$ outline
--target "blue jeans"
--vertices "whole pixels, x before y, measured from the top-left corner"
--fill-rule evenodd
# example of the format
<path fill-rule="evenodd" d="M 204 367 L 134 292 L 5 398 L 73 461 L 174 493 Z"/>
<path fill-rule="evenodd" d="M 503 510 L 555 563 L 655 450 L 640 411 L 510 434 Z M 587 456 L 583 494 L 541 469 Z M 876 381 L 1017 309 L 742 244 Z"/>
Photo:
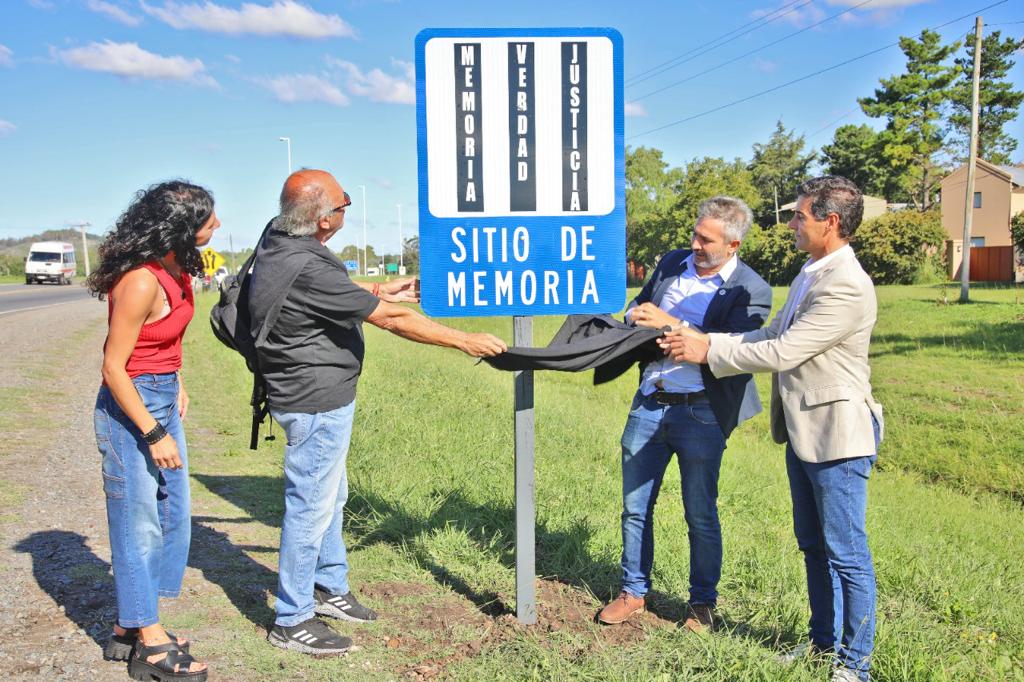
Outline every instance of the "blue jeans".
<path fill-rule="evenodd" d="M 719 472 L 726 441 L 708 401 L 704 399 L 689 405 L 663 405 L 637 392 L 622 437 L 623 504 L 622 522 L 622 589 L 635 596 L 643 596 L 651 589 L 651 573 L 654 554 L 653 513 L 664 474 L 674 452 L 677 456 L 681 477 L 681 490 L 690 548 L 690 603 L 716 604 L 722 561 L 722 541 L 717 506 Z"/>
<path fill-rule="evenodd" d="M 788 444 L 786 459 L 793 509 L 794 530 L 799 548 L 804 554 L 810 610 L 809 631 L 811 641 L 822 650 L 836 650 L 836 665 L 855 670 L 861 679 L 867 680 L 875 633 L 876 584 L 871 553 L 868 546 L 866 528 L 867 484 L 876 455 L 819 463 L 802 462 Z M 878 427 L 875 423 L 876 448 L 878 441 Z"/>
<path fill-rule="evenodd" d="M 132 380 L 148 411 L 176 441 L 183 467 L 178 470 L 159 469 L 155 465 L 140 431 L 122 411 L 107 387 L 101 387 L 96 401 L 94 423 L 98 448 L 102 456 L 102 468 L 119 626 L 126 628 L 149 626 L 158 622 L 158 597 L 178 597 L 190 546 L 190 498 L 187 447 L 177 405 L 179 386 L 177 374 L 140 375 Z"/>
<path fill-rule="evenodd" d="M 271 415 L 283 428 L 287 440 L 284 462 L 285 488 L 285 511 L 282 526 L 279 565 L 279 580 L 276 606 L 276 624 L 289 628 L 314 616 L 314 584 L 334 595 L 349 593 L 347 552 L 342 536 L 343 509 L 348 495 L 346 465 L 355 408 L 354 402 L 325 413 L 288 413 L 271 410 Z"/>

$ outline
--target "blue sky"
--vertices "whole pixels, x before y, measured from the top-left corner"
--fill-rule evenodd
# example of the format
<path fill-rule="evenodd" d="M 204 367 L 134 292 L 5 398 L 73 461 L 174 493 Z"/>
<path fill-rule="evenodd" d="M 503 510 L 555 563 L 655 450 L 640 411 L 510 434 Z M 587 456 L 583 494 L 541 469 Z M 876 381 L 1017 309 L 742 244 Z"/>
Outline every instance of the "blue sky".
<path fill-rule="evenodd" d="M 701 156 L 749 157 L 751 144 L 767 139 L 778 119 L 806 135 L 814 148 L 829 142 L 835 125 L 864 122 L 855 98 L 870 94 L 880 78 L 902 70 L 903 55 L 894 47 L 841 68 L 695 120 L 647 132 L 781 84 L 989 5 L 998 0 L 873 0 L 858 8 L 866 0 L 693 0 L 685 2 L 521 1 L 506 3 L 355 0 L 0 0 L 0 237 L 22 236 L 84 220 L 104 233 L 138 188 L 169 177 L 185 177 L 213 189 L 223 227 L 214 238 L 213 248 L 227 248 L 230 234 L 236 249 L 251 244 L 276 208 L 276 197 L 288 167 L 282 136 L 291 137 L 293 166 L 323 167 L 335 173 L 357 203 L 348 213 L 346 229 L 330 243 L 336 250 L 361 238 L 363 207 L 358 185 L 366 185 L 368 240 L 379 251 L 397 251 L 399 203 L 406 235 L 416 229 L 416 133 L 412 68 L 415 34 L 427 27 L 517 27 L 612 26 L 624 38 L 628 144 L 660 147 L 673 165 Z M 1024 6 L 1011 0 L 983 11 L 986 24 L 1018 37 L 1023 30 Z M 637 83 L 634 78 L 759 18 L 761 23 L 723 40 L 669 70 Z M 942 30 L 947 39 L 963 36 L 974 24 L 966 18 Z M 1020 118 L 1009 126 L 1008 133 L 1024 139 L 1024 124 Z M 846 9 L 851 11 L 791 37 L 786 37 Z M 1018 65 L 1010 76 L 1024 83 L 1024 66 Z M 697 78 L 689 77 L 730 60 L 735 61 Z M 687 82 L 652 95 L 648 93 L 685 78 Z M 741 56 L 776 40 L 775 46 Z"/>

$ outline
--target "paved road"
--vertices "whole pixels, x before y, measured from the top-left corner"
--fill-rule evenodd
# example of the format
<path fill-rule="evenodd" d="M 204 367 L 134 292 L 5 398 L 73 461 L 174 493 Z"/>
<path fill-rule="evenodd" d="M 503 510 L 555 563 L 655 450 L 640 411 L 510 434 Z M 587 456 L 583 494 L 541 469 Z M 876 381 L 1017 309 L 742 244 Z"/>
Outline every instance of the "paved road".
<path fill-rule="evenodd" d="M 62 286 L 54 284 L 36 284 L 32 285 L 18 284 L 0 284 L 0 316 L 20 311 L 43 309 L 53 306 L 89 299 L 90 295 L 79 280 L 68 286 Z"/>

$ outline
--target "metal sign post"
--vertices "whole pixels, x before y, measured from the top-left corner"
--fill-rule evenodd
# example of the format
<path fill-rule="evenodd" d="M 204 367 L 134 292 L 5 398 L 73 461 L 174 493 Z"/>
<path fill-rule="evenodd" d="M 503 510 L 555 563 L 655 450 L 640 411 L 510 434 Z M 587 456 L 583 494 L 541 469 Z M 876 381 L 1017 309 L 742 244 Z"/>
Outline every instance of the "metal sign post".
<path fill-rule="evenodd" d="M 416 37 L 416 72 L 419 234 L 422 305 L 428 315 L 439 317 L 513 316 L 514 346 L 532 346 L 532 315 L 603 314 L 620 310 L 625 302 L 625 167 L 622 36 L 611 28 L 489 29 L 424 29 Z M 535 570 L 534 396 L 532 371 L 522 371 L 514 375 L 515 397 L 516 599 L 519 622 L 536 623 Z"/>
<path fill-rule="evenodd" d="M 531 625 L 536 623 L 535 570 L 535 487 L 534 452 L 534 394 L 532 369 L 514 372 L 515 481 L 516 557 L 516 615 L 519 622 Z M 516 347 L 532 347 L 532 316 L 515 316 L 513 320 L 513 342 Z"/>

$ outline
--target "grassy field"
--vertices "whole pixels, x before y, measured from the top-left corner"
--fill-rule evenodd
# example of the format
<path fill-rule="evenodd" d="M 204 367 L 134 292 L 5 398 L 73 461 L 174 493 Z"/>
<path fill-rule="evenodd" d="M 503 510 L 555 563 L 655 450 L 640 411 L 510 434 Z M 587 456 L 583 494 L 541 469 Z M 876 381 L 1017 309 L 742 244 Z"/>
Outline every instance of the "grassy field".
<path fill-rule="evenodd" d="M 720 606 L 726 628 L 703 638 L 675 627 L 684 611 L 689 566 L 677 468 L 669 467 L 656 518 L 656 553 L 652 612 L 630 625 L 604 629 L 591 622 L 597 608 L 618 590 L 620 486 L 618 441 L 637 378 L 632 374 L 597 388 L 588 374 L 536 374 L 538 626 L 526 629 L 515 624 L 512 405 L 512 378 L 452 351 L 416 346 L 367 325 L 367 362 L 360 385 L 355 428 L 348 464 L 350 491 L 346 522 L 353 586 L 384 617 L 372 626 L 339 627 L 362 647 L 343 659 L 315 660 L 273 649 L 263 640 L 272 612 L 282 499 L 280 431 L 256 453 L 247 451 L 249 376 L 238 358 L 213 339 L 205 319 L 214 296 L 203 296 L 186 342 L 186 381 L 193 399 L 189 429 L 196 539 L 205 549 L 192 560 L 217 590 L 183 601 L 167 624 L 193 634 L 218 679 L 380 679 L 448 677 L 458 679 L 823 680 L 828 670 L 808 663 L 786 670 L 773 661 L 774 654 L 803 641 L 807 614 L 802 561 L 793 538 L 782 448 L 771 443 L 764 414 L 740 427 L 730 440 L 723 467 L 720 504 L 726 547 Z M 1013 289 L 974 289 L 972 306 L 943 305 L 941 287 L 882 287 L 873 354 L 875 393 L 887 410 L 887 435 L 870 489 L 869 530 L 879 578 L 879 617 L 874 680 L 1024 680 L 1024 563 L 1023 456 L 1024 304 Z M 512 337 L 509 318 L 452 320 L 457 327 Z M 562 320 L 536 318 L 535 342 L 545 344 Z M 758 382 L 767 399 L 766 377 Z"/>

